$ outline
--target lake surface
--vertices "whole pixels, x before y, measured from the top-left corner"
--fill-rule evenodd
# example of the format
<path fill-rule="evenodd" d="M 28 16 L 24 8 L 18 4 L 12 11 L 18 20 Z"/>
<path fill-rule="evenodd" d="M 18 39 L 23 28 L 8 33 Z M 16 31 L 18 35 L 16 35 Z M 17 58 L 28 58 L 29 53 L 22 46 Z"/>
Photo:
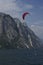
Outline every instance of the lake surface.
<path fill-rule="evenodd" d="M 43 65 L 43 49 L 35 49 L 37 50 L 29 49 L 31 50 L 27 49 L 0 49 L 0 65 Z"/>

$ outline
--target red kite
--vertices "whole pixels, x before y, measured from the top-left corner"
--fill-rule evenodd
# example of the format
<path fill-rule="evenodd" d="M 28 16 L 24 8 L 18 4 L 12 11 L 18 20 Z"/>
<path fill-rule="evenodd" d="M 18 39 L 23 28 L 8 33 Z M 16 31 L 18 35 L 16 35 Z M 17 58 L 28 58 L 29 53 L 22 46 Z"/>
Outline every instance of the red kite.
<path fill-rule="evenodd" d="M 23 13 L 22 17 L 24 21 L 26 15 L 30 13 L 26 12 L 24 13 Z"/>

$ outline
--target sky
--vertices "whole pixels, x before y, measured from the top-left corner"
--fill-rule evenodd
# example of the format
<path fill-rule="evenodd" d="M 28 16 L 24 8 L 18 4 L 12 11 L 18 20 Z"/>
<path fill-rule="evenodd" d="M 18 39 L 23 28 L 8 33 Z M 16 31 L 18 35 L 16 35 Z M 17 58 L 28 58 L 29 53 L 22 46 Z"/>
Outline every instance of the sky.
<path fill-rule="evenodd" d="M 9 14 L 13 17 L 16 18 L 16 17 L 20 19 L 21 21 L 22 22 L 26 22 L 28 26 L 29 27 L 34 31 L 36 35 L 37 35 L 41 38 L 43 39 L 43 0 L 0 0 L 0 12 L 3 12 Z M 22 14 L 25 12 L 29 12 L 30 14 L 26 16 L 24 21 L 22 19 Z"/>

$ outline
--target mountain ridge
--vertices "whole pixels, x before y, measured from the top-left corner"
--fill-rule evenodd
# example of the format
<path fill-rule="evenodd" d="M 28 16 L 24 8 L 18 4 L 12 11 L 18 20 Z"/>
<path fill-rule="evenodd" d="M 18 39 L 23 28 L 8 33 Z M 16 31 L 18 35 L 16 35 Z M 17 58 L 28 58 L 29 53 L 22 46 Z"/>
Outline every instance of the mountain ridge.
<path fill-rule="evenodd" d="M 2 13 L 0 13 L 0 48 L 36 48 L 40 47 L 40 40 L 28 26 L 23 24 L 23 22 L 22 24 L 18 18 L 14 18 L 9 15 Z"/>

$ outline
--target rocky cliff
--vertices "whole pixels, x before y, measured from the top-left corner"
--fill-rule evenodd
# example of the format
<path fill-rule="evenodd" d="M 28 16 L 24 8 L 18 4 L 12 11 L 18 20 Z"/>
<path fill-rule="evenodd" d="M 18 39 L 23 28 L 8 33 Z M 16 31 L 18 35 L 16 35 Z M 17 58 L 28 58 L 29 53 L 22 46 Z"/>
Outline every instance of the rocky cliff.
<path fill-rule="evenodd" d="M 40 47 L 40 40 L 28 26 L 20 22 L 21 21 L 17 18 L 13 18 L 9 15 L 8 14 L 0 13 L 0 48 L 36 48 Z"/>

